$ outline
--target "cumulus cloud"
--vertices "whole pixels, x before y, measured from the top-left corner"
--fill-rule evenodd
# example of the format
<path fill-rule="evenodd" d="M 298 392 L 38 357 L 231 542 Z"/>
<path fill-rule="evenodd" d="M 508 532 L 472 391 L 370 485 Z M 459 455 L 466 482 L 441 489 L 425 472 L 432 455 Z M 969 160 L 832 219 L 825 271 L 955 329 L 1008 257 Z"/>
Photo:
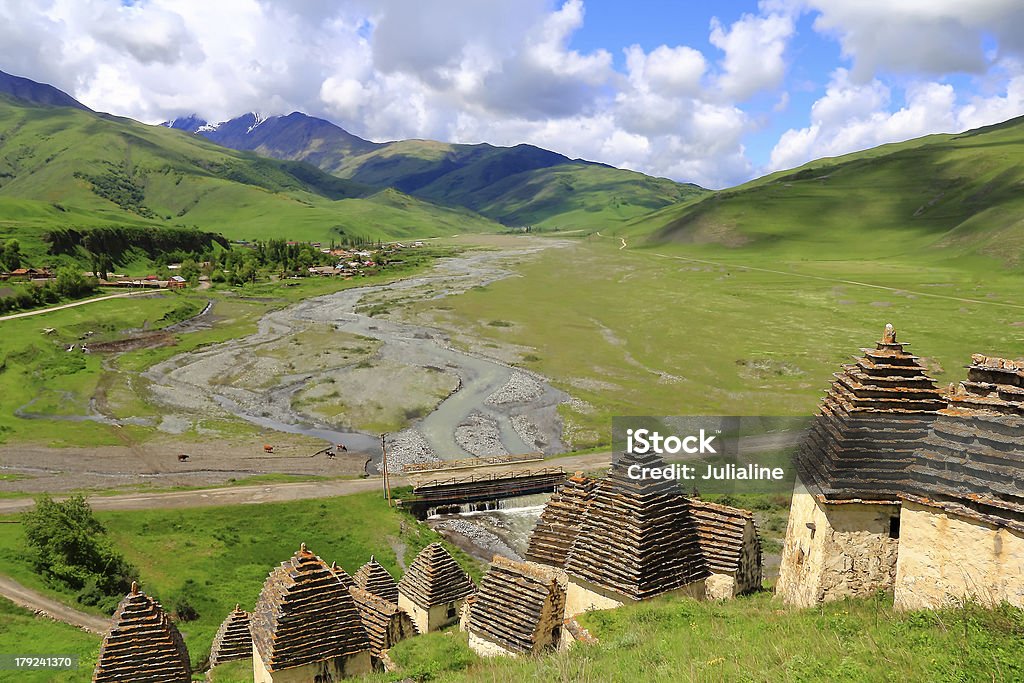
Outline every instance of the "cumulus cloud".
<path fill-rule="evenodd" d="M 281 115 L 296 110 L 333 120 L 355 134 L 378 141 L 414 137 L 461 142 L 530 143 L 563 153 L 718 188 L 748 179 L 762 163 L 751 163 L 745 143 L 750 136 L 769 134 L 778 118 L 796 114 L 786 82 L 801 13 L 813 13 L 815 30 L 838 41 L 835 59 L 845 59 L 850 68 L 835 70 L 825 92 L 812 107 L 806 126 L 784 132 L 771 153 L 772 168 L 922 133 L 991 123 L 1024 112 L 1024 74 L 1015 61 L 1024 49 L 1024 8 L 1018 0 L 905 0 L 761 0 L 757 12 L 713 20 L 708 28 L 709 49 L 674 44 L 579 49 L 573 42 L 588 20 L 585 0 L 343 0 L 42 0 L 37 3 L 0 0 L 0 69 L 57 85 L 92 107 L 152 123 L 194 112 L 215 122 L 250 111 Z M 974 93 L 954 92 L 941 76 L 951 70 L 979 74 Z M 909 72 L 897 85 L 887 73 Z"/>
<path fill-rule="evenodd" d="M 717 84 L 729 98 L 743 100 L 760 91 L 770 89 L 779 85 L 786 71 L 784 53 L 789 40 L 794 32 L 794 20 L 789 14 L 772 13 L 765 16 L 746 14 L 726 29 L 717 18 L 712 21 L 710 42 L 725 53 L 722 62 L 723 71 Z"/>
<path fill-rule="evenodd" d="M 867 80 L 882 71 L 936 75 L 952 72 L 984 73 L 994 58 L 1020 54 L 1024 49 L 1024 4 L 1015 0 L 902 0 L 782 0 L 793 9 L 800 8 L 817 12 L 814 29 L 838 38 L 844 55 L 852 61 L 852 76 L 858 80 Z M 1000 55 L 985 55 L 983 39 L 992 36 L 999 45 Z"/>
<path fill-rule="evenodd" d="M 819 157 L 835 156 L 884 144 L 941 132 L 957 132 L 999 122 L 1024 113 L 1024 75 L 1015 76 L 1008 81 L 1005 93 L 988 97 L 974 96 L 966 103 L 960 102 L 952 85 L 934 81 L 920 81 L 908 85 L 903 92 L 903 106 L 892 107 L 893 90 L 878 79 L 865 83 L 854 82 L 846 69 L 837 69 L 833 74 L 825 95 L 814 103 L 811 109 L 811 125 L 801 129 L 791 129 L 783 133 L 772 151 L 769 170 L 791 168 Z"/>

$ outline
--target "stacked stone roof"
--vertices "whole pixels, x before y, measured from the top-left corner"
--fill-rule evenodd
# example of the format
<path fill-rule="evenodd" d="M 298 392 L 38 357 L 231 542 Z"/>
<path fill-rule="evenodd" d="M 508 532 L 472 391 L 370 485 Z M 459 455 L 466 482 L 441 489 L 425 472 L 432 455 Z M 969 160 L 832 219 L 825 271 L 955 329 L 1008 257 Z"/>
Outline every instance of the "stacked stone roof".
<path fill-rule="evenodd" d="M 516 562 L 496 555 L 489 569 L 485 574 L 470 610 L 468 629 L 470 633 L 484 638 L 512 652 L 524 653 L 534 651 L 538 629 L 546 602 L 550 602 L 550 613 L 558 615 L 564 614 L 566 581 L 564 573 L 557 569 L 533 563 Z M 556 620 L 561 623 L 561 616 Z"/>
<path fill-rule="evenodd" d="M 596 480 L 577 472 L 552 494 L 531 534 L 525 556 L 527 560 L 558 567 L 564 566 L 567 556 L 580 529 L 585 511 L 596 485 Z"/>
<path fill-rule="evenodd" d="M 129 681 L 141 683 L 163 683 L 186 682 L 191 680 L 189 655 L 181 635 L 157 601 L 138 590 L 134 582 L 130 592 L 119 604 L 112 618 L 111 627 L 103 641 L 92 679 L 94 683 Z"/>
<path fill-rule="evenodd" d="M 396 605 L 357 587 L 353 586 L 348 589 L 354 600 L 370 643 L 371 653 L 377 657 L 401 640 L 416 634 L 416 627 L 410 616 Z"/>
<path fill-rule="evenodd" d="M 862 349 L 864 355 L 835 375 L 835 380 L 822 402 L 808 435 L 801 444 L 796 460 L 797 469 L 805 485 L 828 500 L 894 501 L 906 489 L 907 470 L 918 442 L 925 436 L 936 413 L 945 406 L 945 401 L 917 358 L 905 350 L 905 344 L 896 342 L 896 333 L 891 325 L 887 325 L 881 341 L 872 349 Z"/>
<path fill-rule="evenodd" d="M 912 481 L 904 498 L 939 506 L 993 523 L 1024 530 L 1024 362 L 975 354 L 968 369 L 968 379 L 950 388 L 947 406 L 933 423 L 931 432 L 917 450 L 910 472 Z"/>
<path fill-rule="evenodd" d="M 273 570 L 267 578 L 251 618 L 251 631 L 254 644 L 268 670 L 273 671 L 309 664 L 369 650 L 369 642 L 352 596 L 326 563 L 303 545 L 292 558 Z"/>
<path fill-rule="evenodd" d="M 212 667 L 225 662 L 240 659 L 251 658 L 253 645 L 250 627 L 250 614 L 236 605 L 234 609 L 221 624 L 216 634 L 211 648 L 210 665 Z"/>
<path fill-rule="evenodd" d="M 332 562 L 330 569 L 346 587 L 351 587 L 355 585 L 353 578 L 339 565 L 335 562 Z"/>
<path fill-rule="evenodd" d="M 390 602 L 398 603 L 398 585 L 390 573 L 372 556 L 370 560 L 358 569 L 353 578 L 356 586 Z"/>
<path fill-rule="evenodd" d="M 398 591 L 417 605 L 426 609 L 433 606 L 454 602 L 470 595 L 476 591 L 476 587 L 470 577 L 458 564 L 449 552 L 439 543 L 435 542 L 422 549 L 407 569 L 398 585 Z"/>
<path fill-rule="evenodd" d="M 646 469 L 666 466 L 657 456 L 627 453 L 614 462 L 607 478 L 597 482 L 583 516 L 580 528 L 565 562 L 566 572 L 570 575 L 624 595 L 636 601 L 677 589 L 706 577 L 707 573 L 688 501 L 674 480 L 633 479 L 628 476 L 628 468 L 634 464 Z"/>
<path fill-rule="evenodd" d="M 739 570 L 746 537 L 746 529 L 748 524 L 755 526 L 756 555 L 760 564 L 761 552 L 760 538 L 756 531 L 753 512 L 697 499 L 690 499 L 691 514 L 696 524 L 700 546 L 709 571 L 717 573 L 732 573 Z"/>

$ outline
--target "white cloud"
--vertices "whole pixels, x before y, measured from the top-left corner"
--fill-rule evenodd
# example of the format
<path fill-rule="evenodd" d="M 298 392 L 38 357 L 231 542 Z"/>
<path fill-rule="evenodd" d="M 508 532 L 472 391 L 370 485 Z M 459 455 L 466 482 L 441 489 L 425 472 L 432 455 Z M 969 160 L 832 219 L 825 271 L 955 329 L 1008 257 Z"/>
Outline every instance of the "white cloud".
<path fill-rule="evenodd" d="M 1024 49 L 1024 3 L 1014 0 L 788 0 L 791 6 L 819 12 L 814 24 L 816 30 L 836 36 L 840 42 L 844 55 L 853 61 L 852 76 L 858 80 L 867 80 L 881 72 L 939 75 L 954 72 L 984 73 L 991 60 L 983 53 L 983 39 L 991 35 L 998 43 L 1003 56 L 1021 53 Z"/>
<path fill-rule="evenodd" d="M 760 91 L 774 88 L 780 84 L 786 70 L 785 49 L 794 32 L 793 18 L 788 14 L 772 13 L 765 16 L 745 14 L 726 30 L 718 19 L 713 19 L 710 37 L 710 42 L 725 53 L 722 62 L 723 71 L 718 80 L 718 85 L 728 97 L 741 102 Z"/>
<path fill-rule="evenodd" d="M 895 111 L 890 111 L 891 89 L 877 79 L 865 84 L 854 83 L 845 69 L 837 69 L 825 94 L 811 108 L 811 123 L 807 128 L 787 130 L 771 152 L 770 170 L 792 168 L 815 158 L 839 155 L 887 143 L 905 140 L 937 132 L 956 132 L 963 129 L 963 109 L 958 109 L 954 90 L 951 85 L 935 82 L 918 82 L 907 87 L 904 94 L 905 104 Z M 971 112 L 977 112 L 981 106 L 980 101 Z"/>
<path fill-rule="evenodd" d="M 687 45 L 627 46 L 619 68 L 610 50 L 573 45 L 588 16 L 584 0 L 343 0 L 141 0 L 127 5 L 119 0 L 0 0 L 0 69 L 57 85 L 92 107 L 152 122 L 194 112 L 215 121 L 253 110 L 276 114 L 298 110 L 330 119 L 357 134 L 377 141 L 417 136 L 459 142 L 530 143 L 567 154 L 720 188 L 747 179 L 755 170 L 743 141 L 762 134 L 803 100 L 785 86 L 790 60 L 803 58 L 796 29 L 801 12 L 813 12 L 816 30 L 837 39 L 850 69 L 836 69 L 825 93 L 811 107 L 806 125 L 783 133 L 771 154 L 772 168 L 795 164 L 819 154 L 835 154 L 904 137 L 989 124 L 1024 112 L 1024 73 L 1014 59 L 1024 51 L 1024 5 L 1018 0 L 761 0 L 757 13 L 714 21 L 707 32 L 712 47 L 704 52 Z M 955 92 L 941 77 L 950 69 L 979 73 L 972 92 Z M 983 36 L 994 36 L 996 48 L 982 53 Z M 909 73 L 896 82 L 890 73 Z"/>
<path fill-rule="evenodd" d="M 627 69 L 630 82 L 636 89 L 643 89 L 669 95 L 696 95 L 700 93 L 702 79 L 707 67 L 706 61 L 702 53 L 688 46 L 669 47 L 665 45 L 658 46 L 648 54 L 638 45 L 634 44 L 625 50 Z"/>

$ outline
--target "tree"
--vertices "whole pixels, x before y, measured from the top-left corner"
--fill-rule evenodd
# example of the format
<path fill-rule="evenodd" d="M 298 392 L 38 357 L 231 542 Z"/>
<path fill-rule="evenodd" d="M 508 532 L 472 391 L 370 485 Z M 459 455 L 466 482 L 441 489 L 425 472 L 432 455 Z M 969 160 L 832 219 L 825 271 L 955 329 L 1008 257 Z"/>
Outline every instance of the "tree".
<path fill-rule="evenodd" d="M 21 267 L 22 258 L 20 248 L 20 242 L 16 239 L 9 239 L 7 243 L 0 248 L 0 266 L 9 271 L 12 271 Z"/>
<path fill-rule="evenodd" d="M 89 280 L 73 267 L 65 267 L 58 270 L 55 280 L 55 285 L 57 292 L 61 297 L 68 298 L 77 298 L 93 292 L 95 288 L 94 282 Z"/>
<path fill-rule="evenodd" d="M 201 270 L 198 263 L 193 259 L 187 259 L 182 262 L 180 272 L 182 277 L 183 277 L 191 283 L 195 284 L 198 280 L 201 274 Z"/>
<path fill-rule="evenodd" d="M 47 495 L 37 498 L 35 508 L 22 514 L 22 524 L 27 541 L 29 558 L 36 572 L 52 583 L 77 591 L 79 601 L 112 610 L 122 596 L 130 590 L 131 583 L 138 578 L 137 570 L 112 548 L 106 536 L 106 529 L 94 516 L 90 507 L 82 495 L 76 495 L 64 501 L 55 501 Z"/>

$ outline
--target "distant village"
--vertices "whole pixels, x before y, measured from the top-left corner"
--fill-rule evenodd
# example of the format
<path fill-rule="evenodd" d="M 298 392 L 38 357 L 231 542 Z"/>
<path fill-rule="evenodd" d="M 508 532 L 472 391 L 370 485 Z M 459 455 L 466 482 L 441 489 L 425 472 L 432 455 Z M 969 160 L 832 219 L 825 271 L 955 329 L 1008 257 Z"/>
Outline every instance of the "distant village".
<path fill-rule="evenodd" d="M 305 277 L 340 277 L 346 279 L 374 274 L 385 264 L 395 264 L 403 262 L 393 256 L 404 250 L 424 247 L 422 241 L 386 243 L 371 247 L 357 248 L 324 247 L 321 242 L 305 242 L 287 241 L 286 246 L 310 248 L 322 255 L 319 260 L 328 263 L 308 266 L 286 275 L 290 280 Z M 230 281 L 231 270 L 219 267 L 216 263 L 208 260 L 190 264 L 183 262 L 172 263 L 158 268 L 156 272 L 144 275 L 133 275 L 87 271 L 80 273 L 83 277 L 95 279 L 99 287 L 131 289 L 182 289 L 192 286 L 209 287 L 211 282 Z M 42 286 L 56 279 L 57 268 L 50 266 L 37 268 L 29 267 L 18 268 L 8 272 L 0 271 L 0 282 L 27 283 Z M 257 249 L 257 242 L 237 241 L 232 244 L 241 249 Z"/>

